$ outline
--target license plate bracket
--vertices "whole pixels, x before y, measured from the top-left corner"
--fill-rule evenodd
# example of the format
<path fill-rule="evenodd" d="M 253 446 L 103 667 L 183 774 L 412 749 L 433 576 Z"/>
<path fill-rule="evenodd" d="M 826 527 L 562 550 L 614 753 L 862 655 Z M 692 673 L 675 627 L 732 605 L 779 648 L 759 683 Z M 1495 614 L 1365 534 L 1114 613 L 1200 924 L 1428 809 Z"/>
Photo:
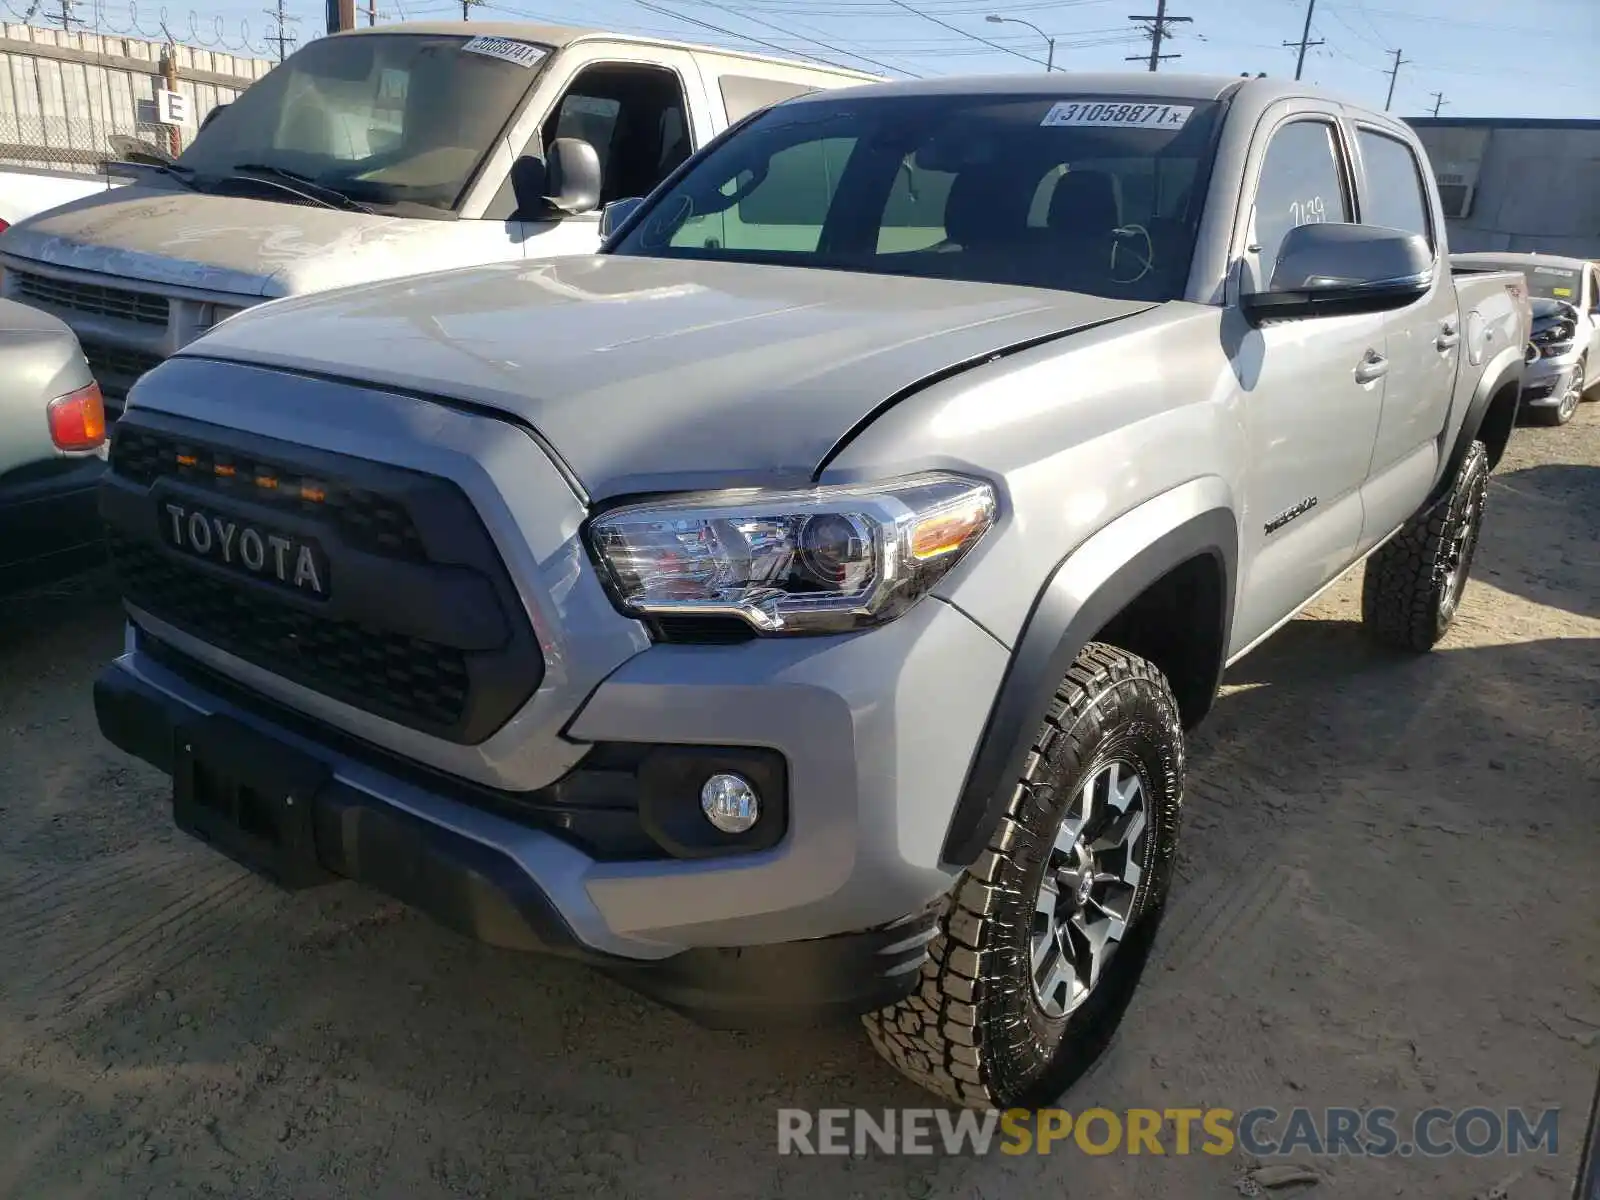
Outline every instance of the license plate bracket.
<path fill-rule="evenodd" d="M 320 863 L 316 846 L 314 815 L 317 794 L 332 776 L 328 766 L 316 759 L 226 716 L 210 715 L 181 726 L 175 734 L 172 802 L 174 820 L 178 827 L 289 890 L 299 890 L 335 879 Z"/>

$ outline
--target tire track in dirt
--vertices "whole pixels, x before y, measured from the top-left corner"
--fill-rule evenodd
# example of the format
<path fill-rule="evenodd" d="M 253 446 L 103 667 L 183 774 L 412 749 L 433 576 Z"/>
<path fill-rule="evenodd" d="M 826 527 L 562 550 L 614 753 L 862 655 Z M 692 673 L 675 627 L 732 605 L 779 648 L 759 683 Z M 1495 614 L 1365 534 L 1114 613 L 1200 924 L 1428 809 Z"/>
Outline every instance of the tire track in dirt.
<path fill-rule="evenodd" d="M 170 968 L 222 941 L 274 897 L 275 889 L 232 863 L 176 848 L 143 847 L 120 857 L 58 872 L 42 871 L 0 901 L 0 960 L 17 965 L 0 988 L 0 993 L 40 1015 L 64 1013 L 90 1000 L 109 1000 L 157 971 Z"/>

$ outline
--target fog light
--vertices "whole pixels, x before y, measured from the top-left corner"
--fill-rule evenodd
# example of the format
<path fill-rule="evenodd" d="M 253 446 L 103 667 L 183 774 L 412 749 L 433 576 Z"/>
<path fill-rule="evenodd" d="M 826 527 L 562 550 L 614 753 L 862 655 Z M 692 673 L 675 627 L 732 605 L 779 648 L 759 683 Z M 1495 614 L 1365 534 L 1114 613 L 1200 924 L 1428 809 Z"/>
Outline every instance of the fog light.
<path fill-rule="evenodd" d="M 708 821 L 720 831 L 730 834 L 742 834 L 754 826 L 760 815 L 759 798 L 752 784 L 741 775 L 730 773 L 718 773 L 710 777 L 701 788 L 701 808 Z"/>

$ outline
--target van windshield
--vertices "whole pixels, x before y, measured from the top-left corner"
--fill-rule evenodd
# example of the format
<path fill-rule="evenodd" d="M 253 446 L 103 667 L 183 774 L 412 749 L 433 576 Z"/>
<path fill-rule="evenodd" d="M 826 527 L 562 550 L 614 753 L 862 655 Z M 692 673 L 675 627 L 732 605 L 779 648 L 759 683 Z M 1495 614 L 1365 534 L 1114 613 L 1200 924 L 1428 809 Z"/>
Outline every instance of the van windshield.
<path fill-rule="evenodd" d="M 203 189 L 206 178 L 224 178 L 244 168 L 289 173 L 368 205 L 408 204 L 448 210 L 458 205 L 466 186 L 525 96 L 550 48 L 510 39 L 408 34 L 363 34 L 314 40 L 247 89 L 197 136 L 178 161 Z"/>
<path fill-rule="evenodd" d="M 766 111 L 719 146 L 652 203 L 611 251 L 625 255 L 752 262 L 1014 284 L 1154 301 L 1177 298 L 1186 286 L 1220 110 L 1217 101 L 1056 95 L 948 95 L 823 97 L 792 101 Z"/>

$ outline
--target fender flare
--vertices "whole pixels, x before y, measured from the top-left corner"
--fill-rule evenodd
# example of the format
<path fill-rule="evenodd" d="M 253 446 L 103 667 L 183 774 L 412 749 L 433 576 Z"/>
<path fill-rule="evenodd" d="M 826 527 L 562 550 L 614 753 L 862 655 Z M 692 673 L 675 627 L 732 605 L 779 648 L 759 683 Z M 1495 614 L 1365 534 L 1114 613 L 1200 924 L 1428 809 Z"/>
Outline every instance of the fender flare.
<path fill-rule="evenodd" d="M 1510 421 L 1514 425 L 1521 402 L 1521 381 L 1525 367 L 1521 347 L 1508 347 L 1489 361 L 1467 405 L 1466 413 L 1453 443 L 1443 461 L 1443 470 L 1419 511 L 1424 511 L 1443 497 L 1453 485 L 1461 464 L 1472 442 L 1477 439 L 1495 397 L 1507 386 L 1515 386 L 1516 392 Z"/>
<path fill-rule="evenodd" d="M 1017 640 L 948 826 L 940 857 L 949 866 L 964 868 L 974 862 L 991 838 L 1012 797 L 1005 781 L 1020 778 L 1038 723 L 1071 664 L 1087 643 L 1133 600 L 1182 563 L 1201 556 L 1213 557 L 1223 574 L 1221 649 L 1216 670 L 1220 684 L 1231 630 L 1239 553 L 1239 527 L 1230 486 L 1215 476 L 1190 481 L 1118 517 L 1058 562 L 1037 596 Z"/>

